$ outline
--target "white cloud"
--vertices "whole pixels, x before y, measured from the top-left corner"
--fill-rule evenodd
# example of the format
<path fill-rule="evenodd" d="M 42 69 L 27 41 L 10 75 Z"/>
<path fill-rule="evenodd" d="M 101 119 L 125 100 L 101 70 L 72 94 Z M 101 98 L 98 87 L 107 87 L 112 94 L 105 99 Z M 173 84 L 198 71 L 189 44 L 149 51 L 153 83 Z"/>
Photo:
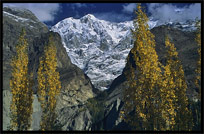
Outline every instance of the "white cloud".
<path fill-rule="evenodd" d="M 28 9 L 29 10 L 34 13 L 39 20 L 43 22 L 54 21 L 55 17 L 55 16 L 60 10 L 61 9 L 60 4 L 54 3 L 10 3 L 8 4 L 3 4 L 3 6 L 15 7 L 24 8 Z"/>
<path fill-rule="evenodd" d="M 147 4 L 148 8 L 148 12 L 152 15 L 149 16 L 154 19 L 159 20 L 161 23 L 169 21 L 178 22 L 189 20 L 193 20 L 197 17 L 200 18 L 201 16 L 201 4 L 195 3 L 197 4 L 191 4 L 187 6 L 182 7 L 182 8 L 172 4 L 164 4 L 158 3 L 160 4 L 154 3 L 150 3 L 152 4 Z"/>
<path fill-rule="evenodd" d="M 131 4 L 127 4 L 123 5 L 123 7 L 122 11 L 125 13 L 132 14 L 133 12 L 136 8 L 137 4 L 135 3 L 129 3 Z"/>
<path fill-rule="evenodd" d="M 105 12 L 101 13 L 94 13 L 95 17 L 100 19 L 112 22 L 123 22 L 129 20 L 131 20 L 131 16 L 127 16 L 127 15 L 114 12 Z"/>

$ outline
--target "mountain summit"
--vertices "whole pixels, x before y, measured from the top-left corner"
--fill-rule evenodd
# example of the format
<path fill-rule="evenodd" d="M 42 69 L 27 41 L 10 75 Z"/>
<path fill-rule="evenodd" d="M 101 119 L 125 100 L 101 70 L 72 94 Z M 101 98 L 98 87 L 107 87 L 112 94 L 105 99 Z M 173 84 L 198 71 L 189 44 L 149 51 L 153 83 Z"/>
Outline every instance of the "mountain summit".
<path fill-rule="evenodd" d="M 133 46 L 131 40 L 130 29 L 134 27 L 132 22 L 113 23 L 106 21 L 97 19 L 94 15 L 88 14 L 83 17 L 79 19 L 69 18 L 65 19 L 61 21 L 51 28 L 51 31 L 57 32 L 61 35 L 64 46 L 73 64 L 77 65 L 79 68 L 83 69 L 90 79 L 95 87 L 101 90 L 105 90 L 109 87 L 113 80 L 121 74 L 123 69 L 125 66 L 125 60 L 130 50 Z"/>

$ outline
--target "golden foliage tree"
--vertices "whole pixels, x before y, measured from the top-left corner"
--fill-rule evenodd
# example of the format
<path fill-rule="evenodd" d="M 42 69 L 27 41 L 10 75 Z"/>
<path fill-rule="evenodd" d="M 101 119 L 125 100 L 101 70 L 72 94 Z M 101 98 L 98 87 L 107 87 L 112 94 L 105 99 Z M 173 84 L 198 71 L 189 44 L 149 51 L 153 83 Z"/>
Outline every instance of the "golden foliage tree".
<path fill-rule="evenodd" d="M 12 77 L 10 81 L 10 84 L 12 96 L 12 100 L 10 108 L 11 110 L 11 124 L 10 129 L 13 130 L 27 130 L 30 128 L 31 124 L 32 116 L 31 116 L 33 111 L 32 107 L 33 97 L 33 93 L 32 88 L 33 84 L 32 79 L 32 75 L 29 75 L 28 70 L 28 49 L 27 51 L 28 44 L 26 38 L 25 40 L 25 36 L 26 34 L 24 29 L 23 29 L 17 44 L 16 47 L 16 54 L 13 58 L 11 62 L 12 72 Z"/>
<path fill-rule="evenodd" d="M 200 130 L 201 128 L 201 22 L 200 20 L 196 20 L 196 25 L 197 29 L 196 36 L 195 40 L 198 46 L 198 49 L 197 49 L 199 56 L 197 63 L 197 67 L 195 71 L 196 73 L 195 84 L 198 89 L 198 101 L 191 101 L 192 107 L 193 110 L 192 110 L 194 122 L 194 129 L 196 130 Z"/>
<path fill-rule="evenodd" d="M 198 94 L 200 100 L 201 98 L 201 84 L 200 86 L 201 80 L 201 26 L 200 28 L 201 24 L 200 23 L 202 22 L 198 21 L 196 23 L 197 30 L 196 39 L 195 39 L 198 45 L 198 50 L 199 58 L 197 62 L 197 66 L 196 73 L 197 76 L 196 77 L 195 83 L 197 88 L 199 89 L 199 93 Z"/>
<path fill-rule="evenodd" d="M 164 70 L 162 79 L 163 83 L 161 87 L 161 99 L 162 103 L 161 107 L 162 111 L 162 116 L 165 121 L 165 126 L 164 130 L 173 130 L 173 129 L 175 125 L 175 121 L 176 113 L 175 111 L 176 107 L 175 103 L 177 98 L 176 99 L 175 90 L 175 85 L 173 77 L 173 75 L 170 69 L 170 65 L 168 64 L 165 66 L 162 65 L 162 67 Z M 169 40 L 166 36 L 165 44 L 167 45 L 166 48 L 169 44 Z"/>
<path fill-rule="evenodd" d="M 59 80 L 59 74 L 56 70 L 57 66 L 56 51 L 56 46 L 54 45 L 54 41 L 52 35 L 50 38 L 49 36 L 49 41 L 48 45 L 45 46 L 44 51 L 44 56 L 40 58 L 38 72 L 38 90 L 39 100 L 41 104 L 41 107 L 43 112 L 40 125 L 41 126 L 41 130 L 53 130 L 54 128 L 54 122 L 56 118 L 55 108 L 56 108 L 57 95 L 59 94 L 61 87 L 61 83 Z"/>
<path fill-rule="evenodd" d="M 188 99 L 186 95 L 187 85 L 185 79 L 184 73 L 181 62 L 179 61 L 178 54 L 175 47 L 174 48 L 174 44 L 170 42 L 168 37 L 166 37 L 165 42 L 166 47 L 167 51 L 167 57 L 166 55 L 167 61 L 166 66 L 169 67 L 170 71 L 169 71 L 171 75 L 170 76 L 171 81 L 172 85 L 171 89 L 175 89 L 173 90 L 175 91 L 171 90 L 171 95 L 174 99 L 175 111 L 177 113 L 171 113 L 174 115 L 176 114 L 175 119 L 175 125 L 174 130 L 191 130 L 192 128 L 192 117 L 191 112 L 188 108 Z M 173 122 L 172 126 L 174 124 Z M 174 96 L 175 94 L 175 98 Z M 173 103 L 172 104 L 173 106 Z"/>
<path fill-rule="evenodd" d="M 155 44 L 154 35 L 150 32 L 149 27 L 147 23 L 148 19 L 147 15 L 142 11 L 141 4 L 137 4 L 137 9 L 136 13 L 137 17 L 134 21 L 135 30 L 132 31 L 133 37 L 135 41 L 134 43 L 134 47 L 131 51 L 136 67 L 136 71 L 132 66 L 132 64 L 128 63 L 129 69 L 128 73 L 126 75 L 128 82 L 129 88 L 124 91 L 124 117 L 125 121 L 129 123 L 137 129 L 148 130 L 160 130 L 162 122 L 161 115 L 160 117 L 161 112 L 160 105 L 160 88 L 159 88 L 162 83 L 161 78 L 161 73 L 160 64 L 158 60 L 158 56 L 155 50 Z M 134 111 L 134 118 L 132 115 L 129 119 L 128 116 L 131 115 L 131 111 Z"/>

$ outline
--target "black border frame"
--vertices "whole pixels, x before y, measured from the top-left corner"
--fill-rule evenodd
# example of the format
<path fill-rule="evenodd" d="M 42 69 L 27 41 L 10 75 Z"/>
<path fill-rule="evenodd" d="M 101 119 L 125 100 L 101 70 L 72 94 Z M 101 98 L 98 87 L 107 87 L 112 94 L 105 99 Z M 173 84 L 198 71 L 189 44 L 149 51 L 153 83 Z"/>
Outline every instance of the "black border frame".
<path fill-rule="evenodd" d="M 203 95 L 203 82 L 204 84 L 203 77 L 203 57 L 204 59 L 203 50 L 203 41 L 204 37 L 203 34 L 204 26 L 203 28 L 204 19 L 203 21 L 204 15 L 203 11 L 204 5 L 204 1 L 202 0 L 83 0 L 85 1 L 81 0 L 1 0 L 0 3 L 1 7 L 0 5 L 1 14 L 0 12 L 1 23 L 0 27 L 1 31 L 1 36 L 0 40 L 1 44 L 0 50 L 1 48 L 1 75 L 0 79 L 2 89 L 1 87 L 1 90 L 0 95 L 1 99 L 0 100 L 1 108 L 0 112 L 1 116 L 1 124 L 0 122 L 1 133 L 204 133 L 203 129 L 204 125 L 203 114 L 203 106 L 204 102 Z M 3 44 L 2 46 L 3 40 L 3 3 L 201 3 L 201 130 L 199 131 L 120 131 L 72 131 L 26 131 L 3 131 L 3 85 Z"/>

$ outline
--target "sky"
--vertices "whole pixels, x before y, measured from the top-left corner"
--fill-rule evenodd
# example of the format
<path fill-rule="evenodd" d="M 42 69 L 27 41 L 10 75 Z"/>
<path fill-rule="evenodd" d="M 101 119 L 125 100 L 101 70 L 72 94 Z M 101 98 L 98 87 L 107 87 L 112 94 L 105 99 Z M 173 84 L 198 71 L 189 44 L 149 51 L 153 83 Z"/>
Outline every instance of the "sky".
<path fill-rule="evenodd" d="M 3 3 L 3 6 L 17 7 L 29 9 L 31 11 L 36 15 L 39 20 L 43 22 L 49 26 L 53 26 L 54 25 L 58 22 L 66 18 L 71 17 L 75 18 L 77 19 L 82 17 L 87 14 L 93 14 L 96 18 L 106 20 L 112 22 L 121 22 L 133 20 L 135 16 L 133 11 L 136 9 L 136 3 Z M 189 20 L 189 19 L 194 20 L 196 17 L 201 18 L 201 4 L 199 3 L 141 3 L 143 4 L 141 5 L 145 7 L 145 12 L 147 13 L 148 17 L 153 19 L 158 20 L 161 22 L 170 21 L 177 22 Z"/>

